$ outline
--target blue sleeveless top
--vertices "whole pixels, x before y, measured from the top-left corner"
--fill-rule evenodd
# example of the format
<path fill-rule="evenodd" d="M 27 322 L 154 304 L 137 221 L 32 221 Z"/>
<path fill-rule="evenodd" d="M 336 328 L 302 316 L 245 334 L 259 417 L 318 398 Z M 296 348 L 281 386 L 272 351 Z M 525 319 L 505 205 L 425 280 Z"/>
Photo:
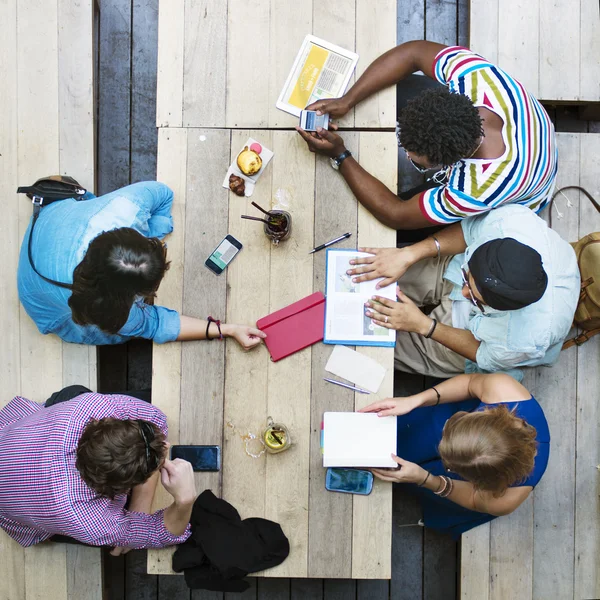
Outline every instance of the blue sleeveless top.
<path fill-rule="evenodd" d="M 535 486 L 540 480 L 547 467 L 549 456 L 550 434 L 547 422 L 541 407 L 534 397 L 524 401 L 499 403 L 492 405 L 485 404 L 476 399 L 416 409 L 409 414 L 397 417 L 397 455 L 404 459 L 418 464 L 435 475 L 445 475 L 455 479 L 462 479 L 458 474 L 446 472 L 438 452 L 438 446 L 441 440 L 443 428 L 447 420 L 457 412 L 463 411 L 472 412 L 502 404 L 536 429 L 537 454 L 534 461 L 534 468 L 525 481 L 518 483 L 514 487 Z M 425 526 L 447 532 L 456 538 L 466 531 L 481 524 L 491 521 L 495 516 L 466 509 L 448 499 L 437 496 L 429 490 L 411 484 L 405 485 L 405 489 L 421 498 Z"/>

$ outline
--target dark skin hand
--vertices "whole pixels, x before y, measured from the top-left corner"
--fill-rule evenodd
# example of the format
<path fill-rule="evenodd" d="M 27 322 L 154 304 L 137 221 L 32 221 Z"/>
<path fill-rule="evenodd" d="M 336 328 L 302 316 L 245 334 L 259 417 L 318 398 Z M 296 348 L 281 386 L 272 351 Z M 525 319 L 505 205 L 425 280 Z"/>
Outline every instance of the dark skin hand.
<path fill-rule="evenodd" d="M 433 78 L 432 66 L 434 57 L 447 46 L 427 41 L 413 41 L 401 45 L 385 53 L 371 64 L 355 84 L 342 98 L 318 101 L 308 106 L 306 110 L 315 110 L 319 113 L 329 113 L 331 118 L 340 118 L 357 104 L 380 90 L 395 84 L 414 72 L 421 71 L 427 76 Z M 383 224 L 395 229 L 415 229 L 430 226 L 431 222 L 422 213 L 419 206 L 419 194 L 406 201 L 402 201 L 382 183 L 362 168 L 351 156 L 344 160 L 339 170 L 359 202 Z M 483 121 L 484 137 L 481 145 L 473 157 L 494 159 L 502 155 L 505 149 L 502 134 L 503 121 L 499 116 L 485 108 L 478 108 Z M 296 128 L 307 143 L 310 151 L 320 153 L 330 157 L 336 157 L 346 150 L 343 139 L 337 134 L 320 129 L 315 136 Z M 408 156 L 415 162 L 424 167 L 436 168 L 427 158 L 408 151 Z"/>

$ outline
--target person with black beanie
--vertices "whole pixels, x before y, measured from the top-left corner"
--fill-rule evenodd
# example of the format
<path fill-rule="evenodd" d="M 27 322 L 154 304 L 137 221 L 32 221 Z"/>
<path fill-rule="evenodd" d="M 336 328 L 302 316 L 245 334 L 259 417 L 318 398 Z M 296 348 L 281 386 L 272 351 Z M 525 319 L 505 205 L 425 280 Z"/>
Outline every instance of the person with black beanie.
<path fill-rule="evenodd" d="M 534 213 L 524 206 L 514 205 L 497 208 L 483 215 L 464 219 L 411 246 L 395 249 L 365 248 L 372 256 L 354 260 L 348 274 L 357 282 L 384 277 L 378 287 L 398 282 L 397 303 L 375 295 L 367 304 L 366 313 L 378 327 L 397 329 L 395 364 L 397 370 L 440 377 L 449 377 L 465 372 L 511 371 L 512 375 L 520 379 L 522 375 L 516 367 L 554 364 L 571 326 L 580 291 L 580 276 L 573 248 Z"/>

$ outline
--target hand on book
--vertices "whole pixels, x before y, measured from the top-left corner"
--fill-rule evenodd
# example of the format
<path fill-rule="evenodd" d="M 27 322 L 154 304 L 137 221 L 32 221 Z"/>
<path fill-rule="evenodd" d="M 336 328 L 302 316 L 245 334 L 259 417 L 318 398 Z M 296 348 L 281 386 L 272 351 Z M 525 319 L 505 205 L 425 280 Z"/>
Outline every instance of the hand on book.
<path fill-rule="evenodd" d="M 359 248 L 359 251 L 368 253 L 374 256 L 356 258 L 350 261 L 350 265 L 360 265 L 355 268 L 348 270 L 347 274 L 353 277 L 353 282 L 357 283 L 372 280 L 383 277 L 384 279 L 377 284 L 377 290 L 394 283 L 404 275 L 408 268 L 415 264 L 418 260 L 410 246 L 403 248 Z"/>
<path fill-rule="evenodd" d="M 388 299 L 380 296 L 374 296 L 365 304 L 368 308 L 365 314 L 372 319 L 374 323 L 378 326 L 399 331 L 413 332 L 425 335 L 430 330 L 432 322 L 430 318 L 422 312 L 418 306 L 397 287 L 397 302 Z"/>
<path fill-rule="evenodd" d="M 375 477 L 381 480 L 396 483 L 420 483 L 425 477 L 427 473 L 423 468 L 416 464 L 405 460 L 393 454 L 391 456 L 398 465 L 397 469 L 388 469 L 374 468 L 370 469 Z"/>
<path fill-rule="evenodd" d="M 410 397 L 400 398 L 387 398 L 384 400 L 375 402 L 365 407 L 361 408 L 358 412 L 369 413 L 377 413 L 379 417 L 394 416 L 398 416 L 410 413 L 414 409 L 421 405 L 415 400 L 415 396 Z"/>

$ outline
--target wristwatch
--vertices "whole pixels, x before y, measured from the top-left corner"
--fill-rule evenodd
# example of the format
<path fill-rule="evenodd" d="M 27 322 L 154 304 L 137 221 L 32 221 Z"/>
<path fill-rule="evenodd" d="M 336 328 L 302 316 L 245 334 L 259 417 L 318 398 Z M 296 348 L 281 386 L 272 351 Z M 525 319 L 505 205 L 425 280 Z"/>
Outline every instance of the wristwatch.
<path fill-rule="evenodd" d="M 332 158 L 330 158 L 330 162 L 333 169 L 338 170 L 339 170 L 341 163 L 347 158 L 353 155 L 351 153 L 349 150 L 345 150 L 343 153 L 336 157 Z"/>

